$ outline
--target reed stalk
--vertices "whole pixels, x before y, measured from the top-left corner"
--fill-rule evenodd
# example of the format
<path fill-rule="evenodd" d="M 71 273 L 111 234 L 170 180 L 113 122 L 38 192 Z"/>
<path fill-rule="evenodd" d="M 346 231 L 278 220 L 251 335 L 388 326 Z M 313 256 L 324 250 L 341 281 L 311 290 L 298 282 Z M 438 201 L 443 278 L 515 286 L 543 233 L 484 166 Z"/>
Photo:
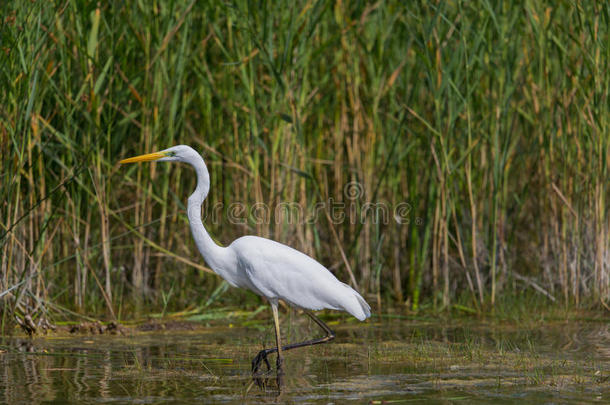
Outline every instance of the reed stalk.
<path fill-rule="evenodd" d="M 186 143 L 202 150 L 211 172 L 211 192 L 203 210 L 209 230 L 223 245 L 246 233 L 277 239 L 316 257 L 341 279 L 355 286 L 382 310 L 393 304 L 414 312 L 432 303 L 445 310 L 458 303 L 477 313 L 494 307 L 502 296 L 520 297 L 526 289 L 554 304 L 607 308 L 610 298 L 610 275 L 606 180 L 608 176 L 609 6 L 601 2 L 573 3 L 458 1 L 353 3 L 305 0 L 284 7 L 242 0 L 224 3 L 182 1 L 85 4 L 81 2 L 3 2 L 0 8 L 0 291 L 4 324 L 14 314 L 53 315 L 38 303 L 49 302 L 83 313 L 119 317 L 156 308 L 169 311 L 203 303 L 221 284 L 202 263 L 190 238 L 183 203 L 195 184 L 189 169 L 158 164 L 118 167 L 120 158 Z M 277 206 L 295 203 L 298 219 Z M 234 299 L 254 303 L 251 296 L 236 294 Z M 355 184 L 357 194 L 345 194 Z M 231 303 L 230 295 L 217 302 Z"/>

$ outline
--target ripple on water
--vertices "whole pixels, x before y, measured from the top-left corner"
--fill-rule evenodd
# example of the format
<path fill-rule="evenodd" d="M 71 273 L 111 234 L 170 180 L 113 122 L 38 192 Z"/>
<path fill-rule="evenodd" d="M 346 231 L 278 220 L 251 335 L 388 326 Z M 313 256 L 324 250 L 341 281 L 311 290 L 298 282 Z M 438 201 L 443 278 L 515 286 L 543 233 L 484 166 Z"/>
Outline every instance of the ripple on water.
<path fill-rule="evenodd" d="M 0 403 L 24 403 L 50 401 L 70 403 L 94 402 L 169 403 L 173 402 L 226 403 L 266 403 L 273 401 L 317 404 L 357 400 L 415 402 L 426 401 L 505 402 L 524 401 L 582 401 L 605 402 L 610 401 L 610 333 L 608 325 L 596 323 L 567 323 L 530 327 L 501 326 L 475 322 L 439 325 L 406 321 L 338 327 L 336 341 L 330 344 L 287 353 L 281 391 L 274 373 L 254 383 L 249 372 L 250 360 L 264 343 L 272 345 L 272 335 L 243 328 L 200 328 L 194 331 L 155 332 L 131 336 L 102 336 L 54 337 L 29 339 L 5 337 L 0 339 Z M 305 325 L 291 325 L 292 334 L 302 338 L 310 331 Z"/>

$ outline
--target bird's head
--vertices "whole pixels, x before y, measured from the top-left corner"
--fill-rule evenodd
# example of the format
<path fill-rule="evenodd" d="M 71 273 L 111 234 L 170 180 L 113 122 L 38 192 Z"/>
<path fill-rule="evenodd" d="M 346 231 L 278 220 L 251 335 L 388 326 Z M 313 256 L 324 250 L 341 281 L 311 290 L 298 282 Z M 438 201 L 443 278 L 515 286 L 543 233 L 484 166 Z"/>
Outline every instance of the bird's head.
<path fill-rule="evenodd" d="M 157 161 L 161 162 L 166 161 L 176 161 L 190 163 L 197 159 L 201 159 L 201 156 L 192 148 L 186 145 L 178 145 L 158 152 L 156 152 L 137 156 L 122 160 L 118 163 L 124 164 L 127 163 L 131 163 L 153 161 Z"/>

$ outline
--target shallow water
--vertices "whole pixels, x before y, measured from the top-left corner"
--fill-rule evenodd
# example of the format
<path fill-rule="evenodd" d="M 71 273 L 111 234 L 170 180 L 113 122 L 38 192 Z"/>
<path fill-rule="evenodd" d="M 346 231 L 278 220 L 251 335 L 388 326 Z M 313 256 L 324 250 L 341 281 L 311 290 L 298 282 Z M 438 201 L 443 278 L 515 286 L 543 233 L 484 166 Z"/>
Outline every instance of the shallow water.
<path fill-rule="evenodd" d="M 610 325 L 603 323 L 555 323 L 519 327 L 484 323 L 425 323 L 395 319 L 391 322 L 360 324 L 352 323 L 332 325 L 338 336 L 333 343 L 287 352 L 285 359 L 285 374 L 279 388 L 274 372 L 254 383 L 250 373 L 250 361 L 265 343 L 269 348 L 273 341 L 272 329 L 215 327 L 145 333 L 128 336 L 81 336 L 25 338 L 13 337 L 0 338 L 0 401 L 11 404 L 44 402 L 67 403 L 106 403 L 117 402 L 156 403 L 303 403 L 311 404 L 350 403 L 382 404 L 418 402 L 447 403 L 516 403 L 610 402 Z M 283 326 L 289 341 L 306 338 L 317 332 L 314 325 L 301 320 L 287 321 Z"/>

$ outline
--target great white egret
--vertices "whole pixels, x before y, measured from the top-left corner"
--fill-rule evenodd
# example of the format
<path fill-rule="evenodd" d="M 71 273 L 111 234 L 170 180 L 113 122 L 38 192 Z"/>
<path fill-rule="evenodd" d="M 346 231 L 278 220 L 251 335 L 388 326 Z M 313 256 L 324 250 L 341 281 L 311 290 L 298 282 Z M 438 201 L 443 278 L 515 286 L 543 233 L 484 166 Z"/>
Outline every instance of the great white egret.
<path fill-rule="evenodd" d="M 346 284 L 338 280 L 328 269 L 312 258 L 286 245 L 257 236 L 242 236 L 226 247 L 221 247 L 212 240 L 201 220 L 201 206 L 209 191 L 210 185 L 209 173 L 201 155 L 189 146 L 179 145 L 157 152 L 121 160 L 120 163 L 129 163 L 149 161 L 176 161 L 190 164 L 196 171 L 197 185 L 195 190 L 188 199 L 188 217 L 192 234 L 198 249 L 212 270 L 233 286 L 248 289 L 268 300 L 273 313 L 277 347 L 261 350 L 252 362 L 252 371 L 257 372 L 263 360 L 269 369 L 268 354 L 277 352 L 277 369 L 281 373 L 282 361 L 282 351 L 327 342 L 335 338 L 333 331 L 321 320 L 314 315 L 311 310 L 329 309 L 346 311 L 361 321 L 370 316 L 370 307 L 360 294 Z M 280 299 L 291 305 L 304 310 L 326 333 L 325 337 L 282 346 L 281 341 L 278 314 L 278 303 Z"/>

